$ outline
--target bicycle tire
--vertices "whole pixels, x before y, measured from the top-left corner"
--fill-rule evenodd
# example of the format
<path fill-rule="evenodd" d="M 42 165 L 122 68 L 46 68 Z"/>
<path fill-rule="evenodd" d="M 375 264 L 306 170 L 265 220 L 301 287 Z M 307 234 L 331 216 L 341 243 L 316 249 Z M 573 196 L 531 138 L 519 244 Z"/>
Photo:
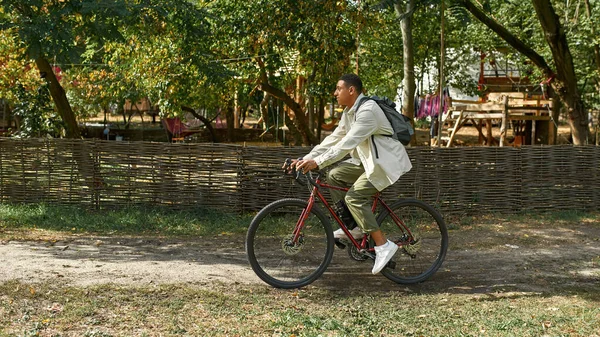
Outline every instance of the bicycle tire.
<path fill-rule="evenodd" d="M 278 288 L 290 289 L 303 287 L 313 282 L 323 274 L 331 261 L 334 250 L 334 240 L 330 220 L 317 205 L 313 205 L 301 234 L 300 244 L 291 245 L 290 240 L 297 221 L 308 204 L 305 200 L 288 198 L 276 201 L 263 208 L 250 223 L 246 238 L 246 251 L 249 263 L 258 277 L 271 286 Z"/>
<path fill-rule="evenodd" d="M 441 266 L 446 256 L 448 245 L 448 232 L 442 216 L 435 208 L 422 201 L 414 199 L 403 199 L 391 205 L 390 209 L 404 224 L 410 232 L 396 225 L 387 209 L 383 209 L 377 218 L 377 222 L 390 241 L 397 243 L 399 248 L 393 259 L 394 268 L 386 267 L 381 272 L 385 277 L 399 284 L 412 284 L 424 281 L 433 275 Z"/>

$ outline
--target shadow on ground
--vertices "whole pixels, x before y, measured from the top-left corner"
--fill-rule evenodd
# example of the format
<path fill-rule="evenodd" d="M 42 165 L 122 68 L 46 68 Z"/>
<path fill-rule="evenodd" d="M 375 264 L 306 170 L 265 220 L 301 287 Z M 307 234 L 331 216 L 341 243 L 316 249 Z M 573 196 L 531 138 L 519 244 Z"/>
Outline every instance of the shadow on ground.
<path fill-rule="evenodd" d="M 522 228 L 505 224 L 502 232 L 486 229 L 450 231 L 451 246 L 444 264 L 431 279 L 417 285 L 404 285 L 393 283 L 381 275 L 371 275 L 372 262 L 357 262 L 350 259 L 345 251 L 336 249 L 333 260 L 325 274 L 311 286 L 349 294 L 368 291 L 400 291 L 410 293 L 441 293 L 488 294 L 492 300 L 495 293 L 512 293 L 575 294 L 600 300 L 600 230 L 599 226 L 582 224 L 557 228 Z M 82 286 L 106 283 L 141 285 L 152 283 L 178 283 L 203 284 L 217 282 L 265 286 L 248 265 L 244 249 L 244 236 L 237 235 L 195 238 L 163 238 L 73 236 L 57 241 L 3 241 L 0 245 L 0 282 L 14 280 L 33 282 L 59 279 L 63 282 Z M 510 240 L 511 237 L 524 235 L 529 239 L 520 241 Z"/>

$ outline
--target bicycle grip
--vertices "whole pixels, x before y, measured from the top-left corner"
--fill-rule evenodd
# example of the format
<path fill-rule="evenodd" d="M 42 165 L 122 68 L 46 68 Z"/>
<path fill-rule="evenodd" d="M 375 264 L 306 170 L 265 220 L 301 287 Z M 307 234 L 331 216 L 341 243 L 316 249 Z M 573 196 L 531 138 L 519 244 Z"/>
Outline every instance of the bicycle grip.
<path fill-rule="evenodd" d="M 296 175 L 295 171 L 296 171 L 294 166 L 294 168 L 290 167 L 292 166 L 292 159 L 290 158 L 286 158 L 284 162 L 283 170 L 283 174 L 286 175 Z"/>

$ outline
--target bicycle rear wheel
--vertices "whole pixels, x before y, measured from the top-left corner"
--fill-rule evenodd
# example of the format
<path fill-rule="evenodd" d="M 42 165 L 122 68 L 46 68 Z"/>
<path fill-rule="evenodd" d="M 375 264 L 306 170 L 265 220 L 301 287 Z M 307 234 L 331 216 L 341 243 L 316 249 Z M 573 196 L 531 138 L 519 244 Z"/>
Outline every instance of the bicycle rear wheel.
<path fill-rule="evenodd" d="M 293 234 L 297 224 L 308 205 L 306 201 L 299 199 L 284 199 L 274 202 L 262 209 L 255 217 L 250 224 L 246 239 L 246 250 L 250 265 L 256 274 L 264 281 L 273 287 L 289 289 L 303 287 L 313 282 L 324 273 L 332 258 L 334 241 L 331 226 L 329 220 L 317 206 L 313 206 L 304 223 L 297 241 L 293 242 Z"/>
<path fill-rule="evenodd" d="M 433 207 L 421 201 L 413 199 L 406 199 L 395 203 L 390 206 L 392 213 L 385 209 L 378 215 L 377 222 L 389 240 L 399 245 L 399 249 L 392 260 L 395 264 L 395 268 L 386 267 L 381 273 L 390 280 L 402 284 L 411 284 L 421 282 L 432 276 L 442 264 L 446 254 L 448 245 L 448 232 L 444 221 L 440 213 Z"/>

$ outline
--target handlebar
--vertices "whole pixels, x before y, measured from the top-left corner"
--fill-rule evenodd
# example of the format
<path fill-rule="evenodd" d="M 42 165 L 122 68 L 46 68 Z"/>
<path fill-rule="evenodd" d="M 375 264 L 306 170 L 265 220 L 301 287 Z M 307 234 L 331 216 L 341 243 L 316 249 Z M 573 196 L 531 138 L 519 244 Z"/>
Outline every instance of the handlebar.
<path fill-rule="evenodd" d="M 317 170 L 317 174 L 316 178 L 313 178 L 313 172 L 309 172 L 305 174 L 300 170 L 296 170 L 296 167 L 291 167 L 292 163 L 292 158 L 286 158 L 284 166 L 284 175 L 293 175 L 296 182 L 303 186 L 306 186 L 306 181 L 315 187 L 319 187 L 319 186 L 316 180 L 321 176 L 321 172 Z M 307 180 L 305 181 L 300 177 L 303 177 Z M 302 160 L 299 157 L 298 160 Z"/>

